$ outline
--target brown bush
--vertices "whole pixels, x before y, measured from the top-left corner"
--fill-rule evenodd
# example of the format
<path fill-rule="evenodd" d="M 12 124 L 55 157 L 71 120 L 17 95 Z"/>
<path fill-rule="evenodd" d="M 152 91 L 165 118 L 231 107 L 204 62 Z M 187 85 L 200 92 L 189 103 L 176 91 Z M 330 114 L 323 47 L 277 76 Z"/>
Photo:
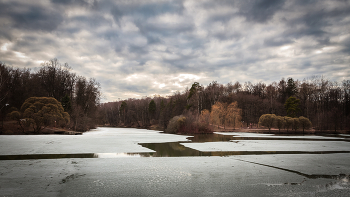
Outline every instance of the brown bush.
<path fill-rule="evenodd" d="M 188 112 L 184 115 L 178 116 L 173 117 L 169 122 L 169 124 L 165 132 L 168 133 L 172 133 L 191 134 L 197 134 L 212 133 L 214 132 L 210 129 L 209 125 L 204 122 L 200 122 L 197 115 L 190 112 Z"/>
<path fill-rule="evenodd" d="M 178 133 L 181 128 L 184 125 L 186 118 L 182 115 L 178 116 L 176 116 L 172 118 L 169 122 L 167 129 L 164 131 L 167 133 L 174 133 L 172 134 Z"/>

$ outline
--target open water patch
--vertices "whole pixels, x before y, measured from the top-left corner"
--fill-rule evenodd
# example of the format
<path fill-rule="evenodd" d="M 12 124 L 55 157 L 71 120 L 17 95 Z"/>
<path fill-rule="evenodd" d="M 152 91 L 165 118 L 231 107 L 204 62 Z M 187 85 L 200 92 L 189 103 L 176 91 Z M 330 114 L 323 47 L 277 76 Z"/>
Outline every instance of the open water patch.
<path fill-rule="evenodd" d="M 31 160 L 50 159 L 57 159 L 78 158 L 112 158 L 133 157 L 139 157 L 151 155 L 153 153 L 80 153 L 76 154 L 36 154 L 16 155 L 0 155 L 0 160 Z"/>

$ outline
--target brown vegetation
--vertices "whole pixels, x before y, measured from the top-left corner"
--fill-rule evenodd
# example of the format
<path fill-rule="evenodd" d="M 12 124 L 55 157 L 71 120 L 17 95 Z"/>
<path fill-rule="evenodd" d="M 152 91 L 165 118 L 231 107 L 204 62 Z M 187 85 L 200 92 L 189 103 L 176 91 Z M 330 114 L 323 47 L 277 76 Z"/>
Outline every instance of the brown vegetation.
<path fill-rule="evenodd" d="M 134 125 L 137 120 L 139 127 L 147 127 L 151 118 L 157 121 L 159 128 L 166 129 L 172 117 L 183 115 L 189 111 L 200 116 L 198 121 L 203 122 L 213 113 L 211 120 L 216 126 L 221 125 L 227 127 L 228 121 L 224 120 L 228 116 L 216 114 L 216 110 L 226 109 L 230 104 L 236 102 L 240 113 L 241 120 L 232 122 L 236 124 L 235 128 L 240 127 L 247 128 L 257 124 L 261 115 L 266 114 L 275 114 L 284 118 L 285 123 L 280 123 L 276 128 L 287 131 L 299 129 L 298 122 L 286 116 L 289 115 L 297 117 L 303 116 L 310 120 L 315 130 L 319 132 L 332 130 L 335 131 L 349 131 L 350 127 L 350 80 L 345 80 L 340 83 L 327 80 L 323 77 L 314 77 L 301 81 L 295 81 L 291 78 L 269 84 L 259 83 L 253 84 L 249 82 L 242 84 L 238 82 L 234 84 L 230 83 L 226 85 L 219 84 L 215 81 L 206 86 L 194 83 L 191 88 L 181 92 L 176 92 L 172 96 L 164 97 L 155 95 L 154 97 L 145 97 L 141 99 L 130 99 L 121 101 L 102 104 L 100 108 L 100 123 L 118 126 L 122 125 L 129 126 Z M 148 110 L 149 104 L 153 98 L 156 107 L 151 116 Z M 223 107 L 216 108 L 215 105 L 222 105 Z M 127 108 L 122 108 L 123 102 Z M 291 97 L 295 97 L 290 99 L 286 104 L 287 99 Z"/>
<path fill-rule="evenodd" d="M 52 97 L 61 103 L 64 111 L 70 115 L 70 123 L 65 126 L 71 128 L 77 131 L 86 131 L 92 128 L 95 128 L 97 123 L 97 111 L 100 98 L 100 84 L 93 79 L 88 80 L 71 72 L 72 70 L 67 63 L 62 65 L 56 58 L 47 62 L 43 63 L 38 71 L 33 72 L 29 69 L 23 69 L 8 67 L 0 62 L 0 118 L 1 122 L 0 129 L 0 134 L 12 129 L 7 127 L 4 124 L 7 114 L 13 111 L 17 111 L 19 113 L 12 113 L 13 117 L 19 120 L 22 119 L 24 111 L 20 110 L 23 103 L 30 97 Z M 37 126 L 36 131 L 40 130 L 42 126 Z M 65 125 L 56 125 L 60 127 Z M 24 123 L 23 121 L 19 123 Z"/>
<path fill-rule="evenodd" d="M 174 117 L 170 120 L 166 130 L 165 131 L 166 133 L 170 133 L 191 134 L 198 134 L 213 133 L 212 129 L 210 128 L 208 123 L 203 121 L 200 121 L 200 118 L 196 115 L 198 114 L 193 114 L 189 112 L 184 115 L 176 116 Z"/>
<path fill-rule="evenodd" d="M 27 99 L 23 104 L 20 111 L 13 111 L 7 115 L 12 119 L 16 120 L 18 124 L 22 129 L 24 133 L 30 126 L 35 133 L 39 133 L 43 128 L 50 126 L 58 126 L 63 128 L 70 123 L 70 117 L 68 113 L 63 111 L 64 110 L 60 102 L 58 102 L 55 98 L 49 97 L 32 97 Z"/>
<path fill-rule="evenodd" d="M 100 90 L 99 83 L 92 79 L 88 80 L 73 73 L 67 64 L 62 65 L 55 59 L 43 64 L 39 71 L 33 73 L 28 69 L 14 69 L 0 63 L 0 107 L 1 122 L 5 120 L 6 115 L 14 108 L 18 110 L 28 97 L 52 97 L 61 102 L 65 112 L 69 113 L 71 120 L 68 127 L 78 131 L 86 131 L 98 125 L 103 125 L 146 128 L 155 127 L 166 131 L 171 119 L 176 116 L 185 115 L 189 112 L 198 119 L 198 123 L 208 124 L 208 114 L 213 114 L 211 120 L 217 125 L 247 128 L 257 124 L 262 114 L 275 114 L 282 117 L 293 116 L 292 118 L 285 118 L 285 123 L 275 127 L 281 130 L 296 131 L 303 123 L 293 118 L 302 116 L 310 120 L 315 130 L 319 132 L 334 130 L 334 132 L 350 130 L 350 80 L 338 82 L 328 80 L 323 77 L 314 77 L 301 81 L 290 78 L 267 84 L 261 82 L 254 84 L 247 82 L 243 84 L 238 82 L 224 85 L 214 81 L 206 86 L 196 83 L 182 92 L 175 92 L 172 96 L 162 97 L 157 95 L 140 99 L 128 99 L 109 103 L 99 104 L 100 96 Z M 231 103 L 236 103 L 234 108 L 240 111 L 233 111 L 225 115 Z M 5 127 L 0 126 L 2 133 Z"/>
<path fill-rule="evenodd" d="M 288 129 L 291 127 L 294 132 L 296 133 L 299 128 L 302 128 L 303 134 L 305 131 L 305 129 L 309 129 L 313 126 L 312 125 L 311 121 L 307 118 L 301 116 L 298 118 L 294 118 L 286 116 L 285 117 L 277 116 L 274 114 L 264 114 L 260 117 L 259 121 L 259 125 L 262 126 L 267 127 L 270 133 L 272 127 L 277 128 L 279 128 L 278 129 L 280 133 L 282 128 L 285 128 L 288 134 Z"/>

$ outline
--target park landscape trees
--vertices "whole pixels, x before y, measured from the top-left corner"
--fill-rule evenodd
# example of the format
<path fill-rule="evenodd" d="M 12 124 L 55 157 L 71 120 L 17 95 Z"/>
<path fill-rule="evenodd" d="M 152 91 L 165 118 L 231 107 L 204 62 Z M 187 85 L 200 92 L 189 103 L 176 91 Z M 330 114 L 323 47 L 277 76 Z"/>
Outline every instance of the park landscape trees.
<path fill-rule="evenodd" d="M 32 71 L 28 69 L 12 68 L 0 62 L 0 107 L 1 111 L 0 116 L 2 123 L 10 112 L 16 111 L 19 113 L 16 117 L 22 118 L 24 111 L 19 110 L 29 97 L 38 97 L 53 98 L 62 104 L 63 110 L 69 114 L 70 118 L 69 124 L 64 125 L 67 127 L 79 131 L 85 131 L 96 127 L 98 120 L 98 106 L 100 103 L 100 98 L 101 96 L 99 83 L 93 79 L 87 79 L 72 72 L 72 68 L 67 63 L 61 64 L 56 58 L 43 63 L 38 71 Z M 0 126 L 1 133 L 7 129 L 3 126 Z M 38 127 L 35 131 L 40 130 Z"/>
<path fill-rule="evenodd" d="M 283 127 L 288 133 L 289 128 L 291 128 L 295 132 L 301 127 L 304 134 L 305 129 L 309 129 L 313 126 L 311 122 L 308 118 L 301 116 L 298 118 L 294 118 L 286 116 L 285 117 L 279 116 L 274 115 L 276 114 L 263 114 L 260 118 L 258 123 L 262 126 L 267 127 L 271 132 L 271 128 L 275 127 L 279 129 L 279 133 Z"/>
<path fill-rule="evenodd" d="M 311 128 L 312 127 L 312 123 L 311 122 L 308 118 L 301 116 L 299 118 L 299 124 L 303 130 L 303 132 L 304 134 L 304 130 L 307 129 Z"/>
<path fill-rule="evenodd" d="M 298 124 L 292 119 L 302 116 L 309 119 L 315 130 L 321 131 L 328 130 L 350 130 L 350 80 L 344 80 L 340 82 L 331 81 L 322 76 L 311 77 L 300 81 L 289 78 L 267 84 L 262 82 L 254 83 L 248 82 L 242 83 L 238 82 L 223 84 L 214 81 L 205 86 L 196 82 L 181 92 L 177 91 L 168 96 L 146 96 L 139 99 L 132 98 L 106 103 L 100 103 L 101 96 L 99 83 L 92 79 L 88 79 L 74 74 L 68 64 L 61 64 L 58 60 L 54 59 L 44 63 L 40 69 L 35 72 L 27 69 L 12 68 L 0 63 L 0 94 L 1 122 L 13 108 L 19 109 L 26 99 L 32 97 L 52 97 L 61 102 L 65 111 L 69 113 L 71 121 L 67 127 L 75 130 L 84 131 L 94 127 L 98 124 L 104 125 L 119 126 L 147 127 L 156 124 L 157 129 L 165 130 L 173 117 L 188 114 L 188 111 L 200 121 L 207 118 L 201 117 L 204 109 L 215 117 L 211 118 L 212 124 L 221 125 L 225 128 L 229 125 L 235 127 L 241 126 L 246 127 L 257 127 L 261 116 L 265 114 L 274 114 L 283 118 L 275 127 L 279 129 L 293 130 L 303 127 L 300 119 Z M 236 102 L 236 109 L 240 109 L 239 114 L 236 118 L 216 112 L 220 111 L 225 112 L 229 104 Z M 224 107 L 218 107 L 220 102 Z"/>
<path fill-rule="evenodd" d="M 157 95 L 150 97 L 144 97 L 140 99 L 128 99 L 99 105 L 100 108 L 108 119 L 107 124 L 116 125 L 130 126 L 134 125 L 144 127 L 148 126 L 142 124 L 143 117 L 152 116 L 149 110 L 137 111 L 135 105 L 146 109 L 150 107 L 149 102 L 153 99 L 156 105 L 156 113 L 154 123 L 157 123 L 158 129 L 166 129 L 171 119 L 176 116 L 184 115 L 189 111 L 199 117 L 199 121 L 203 121 L 206 117 L 210 117 L 211 124 L 218 126 L 227 127 L 228 121 L 222 121 L 228 117 L 226 115 L 217 113 L 233 102 L 237 102 L 237 106 L 240 110 L 240 122 L 236 121 L 230 123 L 245 127 L 257 127 L 262 114 L 274 114 L 280 119 L 274 127 L 279 129 L 288 131 L 302 128 L 301 122 L 298 123 L 292 119 L 302 116 L 309 119 L 315 130 L 339 130 L 350 129 L 350 80 L 345 80 L 340 83 L 330 81 L 321 76 L 317 77 L 312 77 L 301 81 L 290 78 L 267 84 L 261 82 L 254 84 L 249 82 L 243 83 L 237 82 L 224 85 L 214 81 L 206 86 L 198 83 L 194 83 L 182 92 L 174 92 L 172 95 L 164 97 Z M 119 109 L 124 102 L 131 108 L 134 115 L 129 114 L 124 115 Z M 218 103 L 224 104 L 224 107 L 220 107 Z M 148 101 L 143 103 L 140 100 Z M 202 115 L 204 110 L 206 115 Z"/>
<path fill-rule="evenodd" d="M 211 121 L 212 124 L 216 124 L 219 127 L 221 124 L 225 129 L 227 125 L 232 126 L 235 130 L 235 127 L 241 123 L 241 109 L 238 108 L 238 103 L 236 102 L 229 103 L 231 104 L 218 102 L 217 103 L 213 105 L 211 111 L 210 115 Z"/>
<path fill-rule="evenodd" d="M 259 124 L 263 126 L 266 126 L 269 130 L 269 132 L 274 125 L 276 119 L 276 115 L 274 114 L 263 114 L 259 119 Z"/>
<path fill-rule="evenodd" d="M 280 116 L 276 116 L 275 120 L 275 124 L 276 126 L 279 130 L 279 133 L 283 127 L 285 123 L 285 119 L 284 118 Z"/>
<path fill-rule="evenodd" d="M 224 130 L 228 126 L 235 128 L 236 126 L 240 126 L 241 114 L 241 109 L 238 108 L 237 102 L 230 103 L 225 103 L 217 102 L 212 106 L 211 113 L 209 110 L 205 109 L 201 111 L 200 115 L 198 115 L 196 110 L 188 111 L 182 115 L 176 116 L 170 119 L 169 123 L 165 131 L 165 132 L 170 133 L 213 133 L 212 129 L 210 129 L 209 124 L 211 123 L 212 126 L 216 126 L 218 127 L 223 126 Z"/>
<path fill-rule="evenodd" d="M 68 113 L 64 112 L 64 108 L 62 107 L 61 103 L 56 100 L 55 98 L 51 97 L 33 97 L 26 99 L 21 108 L 20 111 L 12 111 L 8 116 L 13 119 L 16 120 L 23 130 L 24 132 L 26 127 L 32 127 L 34 132 L 38 133 L 44 128 L 51 125 L 56 127 L 58 125 L 62 127 L 68 125 L 70 121 L 70 117 Z"/>
<path fill-rule="evenodd" d="M 300 110 L 299 106 L 299 102 L 300 100 L 292 96 L 290 96 L 286 101 L 284 105 L 287 116 L 283 117 L 281 116 L 277 116 L 274 114 L 263 114 L 259 119 L 259 124 L 262 126 L 267 127 L 270 132 L 272 127 L 276 127 L 279 129 L 279 133 L 283 127 L 288 131 L 289 127 L 290 128 L 296 132 L 299 128 L 301 126 L 303 130 L 303 134 L 306 128 L 307 129 L 311 128 L 312 124 L 310 120 L 308 118 L 301 116 L 298 118 L 295 117 L 296 115 Z"/>
<path fill-rule="evenodd" d="M 200 122 L 205 123 L 203 124 L 209 125 L 210 121 L 210 111 L 206 109 L 205 109 L 201 111 L 200 118 Z"/>

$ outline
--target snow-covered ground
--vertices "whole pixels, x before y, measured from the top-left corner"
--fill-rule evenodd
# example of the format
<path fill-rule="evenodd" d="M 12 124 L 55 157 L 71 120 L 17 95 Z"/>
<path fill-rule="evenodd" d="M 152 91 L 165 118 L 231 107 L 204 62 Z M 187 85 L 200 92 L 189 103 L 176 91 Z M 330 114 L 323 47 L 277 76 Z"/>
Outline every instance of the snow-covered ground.
<path fill-rule="evenodd" d="M 0 160 L 0 196 L 348 196 L 350 189 L 349 177 L 350 171 L 350 153 L 322 154 L 279 154 L 257 155 L 237 155 L 221 157 L 128 157 L 125 153 L 155 152 L 143 147 L 137 143 L 153 143 L 187 141 L 186 136 L 165 134 L 154 131 L 135 129 L 100 128 L 95 131 L 89 132 L 81 136 L 46 135 L 40 136 L 0 136 L 0 155 L 96 153 L 106 154 L 104 158 L 76 158 L 54 159 L 14 160 Z M 183 145 L 203 151 L 232 151 L 243 150 L 304 151 L 327 151 L 342 150 L 349 151 L 350 146 L 348 141 L 262 140 L 234 140 L 230 142 L 183 143 Z M 123 157 L 116 157 L 108 158 L 109 153 L 116 153 Z"/>
<path fill-rule="evenodd" d="M 143 129 L 113 128 L 102 127 L 92 131 L 84 133 L 83 135 L 4 135 L 0 136 L 0 155 L 13 155 L 36 154 L 64 154 L 87 153 L 123 153 L 127 152 L 129 153 L 154 152 L 154 151 L 138 145 L 138 143 L 154 143 L 167 142 L 188 141 L 186 138 L 190 136 L 166 134 L 160 133 L 160 131 L 155 131 Z"/>
<path fill-rule="evenodd" d="M 287 140 L 232 140 L 229 142 L 217 142 L 195 143 L 180 143 L 184 146 L 204 152 L 221 151 L 303 151 L 307 152 L 332 151 L 350 151 L 350 143 L 341 141 L 309 141 Z"/>

